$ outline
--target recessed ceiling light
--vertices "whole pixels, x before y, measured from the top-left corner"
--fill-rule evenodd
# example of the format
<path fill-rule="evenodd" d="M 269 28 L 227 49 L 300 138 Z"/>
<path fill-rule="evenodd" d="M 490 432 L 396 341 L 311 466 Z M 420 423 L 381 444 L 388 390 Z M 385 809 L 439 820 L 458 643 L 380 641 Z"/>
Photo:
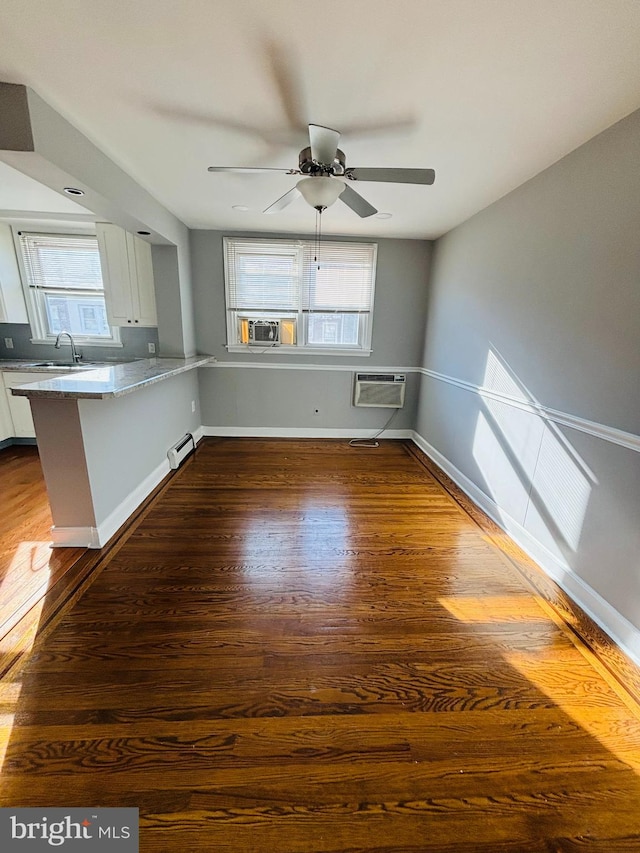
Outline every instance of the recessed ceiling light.
<path fill-rule="evenodd" d="M 86 193 L 80 189 L 73 187 L 64 187 L 64 192 L 70 195 L 78 196 L 82 196 Z"/>
<path fill-rule="evenodd" d="M 138 230 L 137 233 L 138 235 L 145 236 L 150 236 L 151 232 L 146 230 Z"/>
<path fill-rule="evenodd" d="M 249 210 L 249 207 L 245 205 L 234 205 L 233 204 L 232 209 L 240 211 L 245 212 Z"/>
<path fill-rule="evenodd" d="M 378 213 L 375 218 L 382 219 L 388 219 L 392 218 L 392 214 L 387 212 L 381 212 L 383 213 Z"/>

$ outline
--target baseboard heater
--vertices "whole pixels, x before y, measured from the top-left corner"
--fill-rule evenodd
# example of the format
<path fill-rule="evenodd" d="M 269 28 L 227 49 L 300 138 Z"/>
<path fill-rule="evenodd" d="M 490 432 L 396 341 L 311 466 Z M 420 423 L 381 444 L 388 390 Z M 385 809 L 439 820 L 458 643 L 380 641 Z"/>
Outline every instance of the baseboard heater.
<path fill-rule="evenodd" d="M 171 469 L 177 469 L 195 448 L 195 441 L 192 434 L 187 433 L 184 437 L 168 450 L 167 454 Z"/>

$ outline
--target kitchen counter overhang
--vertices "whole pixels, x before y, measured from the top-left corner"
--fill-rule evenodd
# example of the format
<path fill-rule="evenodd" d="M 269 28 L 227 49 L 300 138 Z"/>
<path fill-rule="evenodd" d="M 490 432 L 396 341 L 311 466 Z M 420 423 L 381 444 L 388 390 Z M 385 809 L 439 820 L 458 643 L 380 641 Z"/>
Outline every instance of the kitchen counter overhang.
<path fill-rule="evenodd" d="M 156 358 L 100 367 L 12 388 L 15 395 L 28 397 L 34 422 L 36 436 L 53 518 L 52 538 L 54 546 L 101 548 L 171 471 L 167 451 L 189 433 L 197 440 L 202 433 L 198 402 L 198 368 L 213 360 L 210 356 L 196 356 L 189 358 Z"/>
<path fill-rule="evenodd" d="M 120 364 L 100 366 L 95 369 L 83 369 L 58 378 L 48 379 L 12 388 L 12 395 L 46 399 L 100 399 L 120 397 L 204 365 L 212 360 L 212 356 L 195 356 L 188 358 L 151 358 Z"/>

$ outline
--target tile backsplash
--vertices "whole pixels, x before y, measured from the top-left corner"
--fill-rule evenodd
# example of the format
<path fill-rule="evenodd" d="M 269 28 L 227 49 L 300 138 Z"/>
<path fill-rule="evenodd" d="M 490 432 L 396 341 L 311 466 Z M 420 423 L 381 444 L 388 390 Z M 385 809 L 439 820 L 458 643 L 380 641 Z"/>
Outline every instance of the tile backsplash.
<path fill-rule="evenodd" d="M 62 359 L 69 355 L 68 339 L 64 338 L 58 351 L 52 345 L 31 343 L 31 329 L 28 324 L 0 323 L 0 359 L 21 359 L 37 361 Z M 158 332 L 156 328 L 121 328 L 122 347 L 106 347 L 77 345 L 87 361 L 95 361 L 124 360 L 150 357 L 148 344 L 153 342 L 158 355 Z M 7 348 L 5 338 L 12 338 L 13 348 Z"/>

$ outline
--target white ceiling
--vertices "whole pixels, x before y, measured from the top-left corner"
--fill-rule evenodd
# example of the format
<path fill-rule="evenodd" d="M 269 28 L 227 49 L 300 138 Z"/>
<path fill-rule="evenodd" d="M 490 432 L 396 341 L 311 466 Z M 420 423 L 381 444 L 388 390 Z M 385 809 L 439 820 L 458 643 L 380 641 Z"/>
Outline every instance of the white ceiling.
<path fill-rule="evenodd" d="M 341 0 L 135 0 L 2 0 L 0 7 L 0 80 L 29 85 L 189 227 L 244 230 L 313 231 L 315 214 L 301 198 L 281 214 L 265 217 L 261 211 L 296 183 L 294 175 L 211 175 L 207 165 L 295 167 L 308 121 L 342 130 L 341 145 L 351 166 L 433 167 L 437 173 L 434 187 L 360 183 L 356 189 L 390 219 L 361 219 L 339 202 L 324 214 L 324 231 L 333 233 L 432 238 L 446 232 L 640 106 L 640 2 L 636 0 Z"/>
<path fill-rule="evenodd" d="M 0 211 L 51 213 L 71 215 L 75 214 L 86 215 L 88 211 L 70 198 L 47 187 L 0 161 Z"/>

